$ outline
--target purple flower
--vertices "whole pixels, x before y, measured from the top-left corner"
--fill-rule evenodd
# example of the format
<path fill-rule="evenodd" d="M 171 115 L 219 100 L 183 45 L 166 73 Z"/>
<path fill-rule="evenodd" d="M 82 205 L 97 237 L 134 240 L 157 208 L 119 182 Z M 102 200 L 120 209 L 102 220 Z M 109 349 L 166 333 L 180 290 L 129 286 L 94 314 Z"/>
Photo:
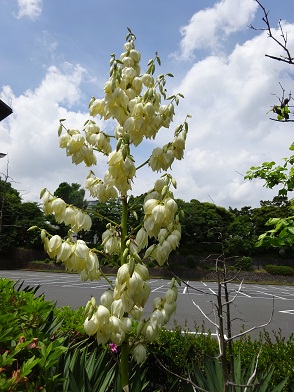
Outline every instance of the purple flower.
<path fill-rule="evenodd" d="M 118 346 L 114 343 L 110 343 L 109 345 L 110 349 L 113 353 L 118 353 Z"/>

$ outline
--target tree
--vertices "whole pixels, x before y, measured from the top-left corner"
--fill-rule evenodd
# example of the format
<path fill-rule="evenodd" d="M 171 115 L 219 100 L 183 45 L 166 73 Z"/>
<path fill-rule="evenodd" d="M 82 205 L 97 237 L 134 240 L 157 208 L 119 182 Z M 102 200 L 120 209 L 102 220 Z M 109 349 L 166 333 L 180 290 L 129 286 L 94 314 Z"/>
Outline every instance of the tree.
<path fill-rule="evenodd" d="M 79 208 L 85 208 L 87 207 L 87 203 L 84 198 L 85 198 L 85 189 L 81 188 L 81 185 L 76 183 L 72 183 L 71 185 L 66 182 L 61 182 L 55 192 L 54 191 L 54 196 L 58 197 L 64 200 L 66 202 L 65 203 L 73 205 Z"/>
<path fill-rule="evenodd" d="M 46 219 L 43 212 L 40 207 L 38 203 L 34 202 L 22 202 L 19 208 L 19 213 L 16 222 L 18 229 L 18 235 L 16 241 L 16 245 L 21 247 L 32 248 L 36 248 L 40 249 L 44 247 L 37 232 L 33 231 L 27 231 L 33 225 L 41 227 L 47 227 L 46 223 Z"/>
<path fill-rule="evenodd" d="M 294 190 L 294 172 L 293 168 L 294 160 L 294 154 L 288 158 L 284 158 L 284 165 L 277 165 L 275 161 L 268 162 L 264 162 L 261 166 L 253 167 L 246 173 L 246 178 L 251 180 L 255 178 L 260 178 L 265 180 L 265 186 L 269 188 L 279 187 L 278 196 L 284 197 Z M 258 243 L 259 246 L 266 244 L 277 247 L 286 246 L 292 246 L 294 243 L 294 216 L 291 214 L 286 217 L 280 218 L 272 218 L 267 221 L 267 226 L 273 226 L 272 229 L 260 235 Z M 257 0 L 256 0 L 263 12 L 263 17 L 262 19 L 265 24 L 264 28 L 258 29 L 252 26 L 251 27 L 256 30 L 263 30 L 267 31 L 269 38 L 273 39 L 281 49 L 283 54 L 276 56 L 266 54 L 266 56 L 276 61 L 281 61 L 290 65 L 294 64 L 293 57 L 288 49 L 287 35 L 284 31 L 281 22 L 279 22 L 280 35 L 279 39 L 273 34 L 267 11 L 263 5 Z M 289 108 L 292 98 L 290 93 L 286 98 L 284 89 L 281 85 L 282 91 L 282 95 L 279 99 L 279 103 L 273 106 L 270 111 L 276 114 L 277 118 L 271 118 L 272 121 L 281 121 L 286 123 L 294 121 L 291 117 L 291 112 Z M 294 151 L 294 142 L 289 149 Z"/>
<path fill-rule="evenodd" d="M 15 246 L 17 240 L 17 236 L 18 232 L 16 222 L 19 215 L 21 204 L 21 198 L 18 191 L 13 188 L 10 182 L 8 182 L 8 176 L 6 176 L 5 180 L 0 179 L 0 252 L 7 253 L 12 250 Z"/>
<path fill-rule="evenodd" d="M 183 212 L 183 218 L 181 219 L 182 227 L 182 236 L 180 248 L 182 252 L 189 254 L 197 252 L 210 251 L 215 252 L 215 243 L 218 242 L 220 235 L 226 237 L 228 233 L 228 227 L 233 221 L 234 216 L 231 212 L 226 210 L 226 209 L 207 202 L 202 203 L 197 200 L 193 199 L 189 203 L 182 200 L 177 200 L 179 207 Z"/>

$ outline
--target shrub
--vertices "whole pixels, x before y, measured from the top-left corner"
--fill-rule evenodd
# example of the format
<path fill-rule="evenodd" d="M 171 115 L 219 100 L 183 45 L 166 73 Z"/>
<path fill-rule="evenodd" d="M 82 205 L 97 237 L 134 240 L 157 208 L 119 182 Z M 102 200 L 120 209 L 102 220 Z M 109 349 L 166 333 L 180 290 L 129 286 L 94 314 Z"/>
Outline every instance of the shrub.
<path fill-rule="evenodd" d="M 237 270 L 246 271 L 251 271 L 253 268 L 252 260 L 251 257 L 248 257 L 245 256 L 237 258 L 235 263 L 234 266 Z"/>
<path fill-rule="evenodd" d="M 162 364 L 170 371 L 183 377 L 188 378 L 189 373 L 192 369 L 192 364 L 202 365 L 205 355 L 213 356 L 216 355 L 218 348 L 217 340 L 213 338 L 210 334 L 201 333 L 197 327 L 195 333 L 190 333 L 189 331 L 183 332 L 179 326 L 171 331 L 164 329 L 160 330 L 158 339 L 148 345 L 149 355 L 147 361 L 147 379 L 156 380 L 152 390 L 160 387 L 160 391 L 177 391 L 182 392 L 188 384 L 180 380 L 173 374 L 162 370 Z"/>
<path fill-rule="evenodd" d="M 265 266 L 265 270 L 269 273 L 274 275 L 278 275 L 291 276 L 294 274 L 294 270 L 292 267 L 286 266 L 282 266 L 269 264 Z"/>
<path fill-rule="evenodd" d="M 61 380 L 55 375 L 55 367 L 59 361 L 60 356 L 68 349 L 64 346 L 65 338 L 57 334 L 61 321 L 55 317 L 54 312 L 55 305 L 51 302 L 45 301 L 43 295 L 36 296 L 37 287 L 28 287 L 22 288 L 22 284 L 18 285 L 8 279 L 0 279 L 0 306 L 1 310 L 0 323 L 0 391 L 34 391 L 46 389 L 48 392 L 58 390 Z"/>
<path fill-rule="evenodd" d="M 287 377 L 288 379 L 287 384 L 282 391 L 294 391 L 294 385 L 293 361 L 294 355 L 294 338 L 292 334 L 287 340 L 281 336 L 281 331 L 276 332 L 272 332 L 272 336 L 266 331 L 261 333 L 259 339 L 255 340 L 251 340 L 250 335 L 236 341 L 233 345 L 235 355 L 238 351 L 242 351 L 242 361 L 248 365 L 251 357 L 260 351 L 258 363 L 258 373 L 265 373 L 268 369 L 271 363 L 274 367 L 273 374 L 271 379 L 270 386 L 273 387 L 277 385 Z"/>

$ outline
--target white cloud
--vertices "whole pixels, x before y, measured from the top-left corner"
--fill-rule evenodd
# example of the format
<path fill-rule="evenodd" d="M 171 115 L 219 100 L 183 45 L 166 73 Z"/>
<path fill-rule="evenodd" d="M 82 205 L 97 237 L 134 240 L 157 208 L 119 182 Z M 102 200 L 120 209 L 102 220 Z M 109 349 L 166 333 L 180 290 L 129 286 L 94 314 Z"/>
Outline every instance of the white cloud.
<path fill-rule="evenodd" d="M 18 5 L 19 9 L 18 11 L 17 18 L 21 19 L 19 18 L 27 17 L 32 20 L 35 20 L 41 15 L 43 2 L 42 0 L 18 0 Z"/>
<path fill-rule="evenodd" d="M 272 105 L 278 103 L 278 98 L 271 94 L 282 94 L 278 82 L 287 90 L 292 83 L 293 71 L 289 65 L 268 59 L 264 54 L 268 53 L 279 55 L 278 49 L 275 43 L 263 33 L 253 39 L 237 46 L 229 56 L 210 56 L 194 64 L 183 79 L 176 90 L 182 92 L 185 97 L 180 108 L 180 114 L 177 118 L 183 117 L 185 112 L 191 114 L 185 159 L 174 166 L 173 172 L 178 181 L 178 197 L 208 201 L 212 198 L 216 204 L 226 206 L 257 205 L 259 200 L 272 198 L 273 193 L 262 187 L 262 182 L 255 182 L 244 181 L 240 173 L 244 175 L 250 167 L 260 165 L 263 161 L 274 160 L 281 164 L 283 157 L 289 155 L 288 148 L 292 142 L 293 136 L 288 124 L 282 124 L 271 121 L 266 113 Z M 289 47 L 294 43 L 294 25 L 287 25 L 287 34 Z"/>
<path fill-rule="evenodd" d="M 6 102 L 11 102 L 14 113 L 0 124 L 1 142 L 1 151 L 9 154 L 9 174 L 15 183 L 15 187 L 20 190 L 26 200 L 37 200 L 41 189 L 47 187 L 53 192 L 61 182 L 65 181 L 81 183 L 84 187 L 84 181 L 89 170 L 81 165 L 75 168 L 71 163 L 71 159 L 65 156 L 65 151 L 58 148 L 59 142 L 57 132 L 60 118 L 66 118 L 68 127 L 77 127 L 81 129 L 88 116 L 88 114 L 71 112 L 68 108 L 82 98 L 79 86 L 86 71 L 79 66 L 74 67 L 67 64 L 62 70 L 55 67 L 50 67 L 40 85 L 33 91 L 28 91 L 17 98 L 9 87 L 4 87 L 1 93 L 1 98 Z M 0 171 L 4 171 L 6 164 L 3 158 L 0 163 Z"/>
<path fill-rule="evenodd" d="M 207 8 L 194 14 L 187 25 L 182 27 L 180 30 L 183 38 L 180 44 L 180 54 L 176 57 L 180 57 L 183 59 L 188 59 L 192 57 L 195 50 L 200 49 L 211 50 L 214 52 L 218 49 L 223 39 L 227 38 L 231 34 L 236 32 L 246 27 L 253 16 L 258 6 L 254 0 L 221 0 L 211 8 Z"/>

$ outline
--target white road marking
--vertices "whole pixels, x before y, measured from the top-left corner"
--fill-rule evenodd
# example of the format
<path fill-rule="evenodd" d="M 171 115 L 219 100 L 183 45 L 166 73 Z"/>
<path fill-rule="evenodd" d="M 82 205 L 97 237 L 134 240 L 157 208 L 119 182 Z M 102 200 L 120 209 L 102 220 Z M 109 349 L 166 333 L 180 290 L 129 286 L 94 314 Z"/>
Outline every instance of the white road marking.
<path fill-rule="evenodd" d="M 252 298 L 252 296 L 249 296 L 251 295 L 245 293 L 242 291 L 241 290 L 238 294 L 245 296 L 249 298 Z"/>
<path fill-rule="evenodd" d="M 186 294 L 187 290 L 188 286 L 187 288 L 187 285 L 186 285 L 183 290 L 183 294 Z M 189 284 L 189 281 L 187 281 L 187 284 Z"/>
<path fill-rule="evenodd" d="M 279 311 L 280 313 L 291 314 L 292 315 L 293 314 L 294 316 L 294 310 L 282 310 L 284 311 Z"/>
<path fill-rule="evenodd" d="M 284 300 L 286 300 L 286 298 L 275 295 L 275 294 L 263 292 L 261 291 L 257 291 L 257 293 L 262 294 L 276 298 Z"/>
<path fill-rule="evenodd" d="M 151 292 L 154 292 L 159 290 L 165 286 L 163 285 L 160 286 L 152 290 Z"/>

